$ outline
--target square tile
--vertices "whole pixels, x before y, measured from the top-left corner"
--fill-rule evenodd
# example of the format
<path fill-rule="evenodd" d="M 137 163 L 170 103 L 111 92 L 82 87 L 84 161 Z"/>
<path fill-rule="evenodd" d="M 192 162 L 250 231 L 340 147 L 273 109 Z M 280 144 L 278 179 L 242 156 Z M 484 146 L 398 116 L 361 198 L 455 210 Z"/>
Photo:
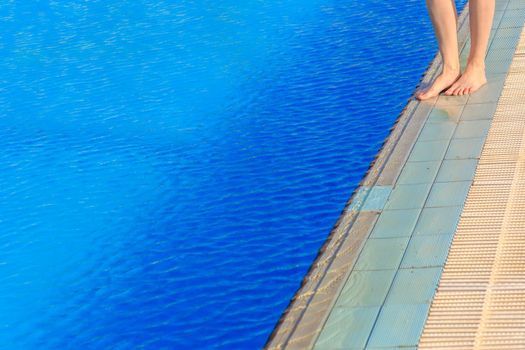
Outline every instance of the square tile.
<path fill-rule="evenodd" d="M 414 146 L 409 156 L 408 161 L 425 161 L 442 160 L 448 146 L 450 140 L 441 140 L 437 141 L 418 141 Z"/>
<path fill-rule="evenodd" d="M 456 127 L 456 123 L 452 122 L 444 122 L 440 123 L 427 123 L 423 128 L 418 138 L 418 141 L 424 141 L 445 140 L 449 140 L 452 136 Z"/>
<path fill-rule="evenodd" d="M 436 180 L 436 182 L 466 181 L 470 181 L 473 180 L 477 165 L 478 161 L 477 159 L 450 159 L 448 160 L 444 160 L 439 170 Z"/>
<path fill-rule="evenodd" d="M 441 267 L 431 267 L 429 268 L 418 268 L 400 269 L 395 277 L 394 282 L 386 300 L 386 303 L 391 304 L 403 304 L 426 303 L 430 303 L 435 293 L 441 275 L 442 269 Z"/>
<path fill-rule="evenodd" d="M 414 235 L 423 235 L 454 234 L 456 230 L 462 210 L 462 206 L 458 206 L 454 207 L 447 207 L 425 208 L 422 211 L 418 222 L 414 230 Z"/>
<path fill-rule="evenodd" d="M 368 344 L 371 347 L 394 347 L 417 346 L 420 337 L 427 317 L 430 306 L 429 304 L 390 305 L 386 304 L 382 308 L 375 326 L 373 330 Z M 391 328 L 395 325 L 395 331 Z"/>
<path fill-rule="evenodd" d="M 369 238 L 365 244 L 357 260 L 354 270 L 370 270 L 393 269 L 397 269 L 408 243 L 409 237 L 398 237 L 394 238 L 380 238 L 382 239 Z"/>
<path fill-rule="evenodd" d="M 410 236 L 417 222 L 421 209 L 406 209 L 404 210 L 386 210 L 381 213 L 371 233 L 370 237 L 375 238 L 397 237 L 404 236 Z"/>
<path fill-rule="evenodd" d="M 488 82 L 478 90 L 470 95 L 469 103 L 478 103 L 497 102 L 501 94 L 506 74 L 496 74 L 488 77 Z M 491 70 L 487 62 L 487 71 Z"/>
<path fill-rule="evenodd" d="M 450 145 L 445 155 L 445 159 L 460 159 L 479 158 L 485 139 L 486 138 L 471 138 L 467 139 L 453 139 L 450 143 Z"/>
<path fill-rule="evenodd" d="M 379 307 L 360 307 L 358 308 L 336 308 L 332 309 L 331 313 L 313 349 L 331 349 L 362 348 L 365 346 L 379 311 Z"/>
<path fill-rule="evenodd" d="M 486 67 L 487 79 L 490 79 L 491 75 L 499 74 L 500 75 L 506 73 L 509 69 L 511 64 L 511 60 L 504 60 L 500 61 L 486 61 Z M 498 92 L 487 92 L 488 87 L 485 85 L 477 91 L 472 94 L 472 96 L 475 96 L 481 92 L 484 96 L 474 99 L 475 103 L 486 101 L 491 101 L 496 102 L 500 96 L 495 94 Z"/>
<path fill-rule="evenodd" d="M 468 95 L 453 96 L 449 96 L 444 94 L 440 94 L 436 102 L 436 107 L 438 108 L 442 108 L 453 105 L 462 105 L 466 104 L 468 99 Z"/>
<path fill-rule="evenodd" d="M 438 171 L 441 161 L 427 161 L 425 162 L 407 162 L 403 168 L 401 173 L 396 183 L 402 185 L 411 184 L 432 183 Z"/>
<path fill-rule="evenodd" d="M 494 46 L 491 46 L 487 54 L 486 59 L 487 62 L 493 62 L 504 61 L 511 62 L 514 55 L 515 49 L 516 48 L 508 47 L 510 48 L 505 48 L 495 49 Z"/>
<path fill-rule="evenodd" d="M 525 10 L 525 2 L 524 2 L 521 0 L 512 0 L 508 2 L 507 10 L 519 9 L 524 10 Z"/>
<path fill-rule="evenodd" d="M 392 269 L 390 270 L 356 271 L 353 271 L 346 282 L 337 300 L 336 306 L 339 307 L 376 306 L 382 305 L 389 290 L 397 270 Z"/>
<path fill-rule="evenodd" d="M 432 123 L 457 123 L 459 120 L 463 110 L 464 105 L 452 105 L 446 107 L 438 108 L 434 108 L 430 113 L 428 117 L 427 124 Z"/>
<path fill-rule="evenodd" d="M 494 36 L 495 40 L 507 39 L 513 39 L 509 42 L 513 44 L 515 48 L 521 33 L 521 28 L 498 28 Z"/>
<path fill-rule="evenodd" d="M 432 187 L 427 203 L 426 202 L 425 207 L 434 207 L 457 206 L 462 206 L 466 199 L 469 190 L 472 183 L 472 181 L 459 181 L 455 182 L 449 182 L 435 183 Z"/>
<path fill-rule="evenodd" d="M 427 196 L 429 192 L 431 185 L 429 182 L 424 184 L 398 185 L 397 184 L 394 188 L 385 206 L 385 210 L 398 209 L 411 209 L 422 208 L 425 202 Z"/>
<path fill-rule="evenodd" d="M 413 236 L 410 242 L 405 255 L 401 264 L 401 268 L 412 268 L 435 267 L 444 266 L 454 234 L 439 234 L 437 235 L 427 235 Z"/>
<path fill-rule="evenodd" d="M 504 11 L 508 5 L 508 1 L 501 1 L 497 0 L 495 4 L 495 10 L 498 11 Z"/>
<path fill-rule="evenodd" d="M 491 103 L 467 104 L 464 109 L 461 115 L 460 119 L 461 121 L 480 120 L 492 120 L 498 103 L 493 102 Z"/>
<path fill-rule="evenodd" d="M 525 17 L 525 13 L 524 11 L 520 9 L 515 9 L 517 10 L 511 9 L 512 10 L 507 9 L 504 14 L 503 17 L 500 22 L 499 27 L 500 28 L 508 28 L 512 27 L 517 28 L 522 28 L 524 23 Z"/>
<path fill-rule="evenodd" d="M 362 211 L 378 211 L 382 210 L 392 190 L 392 186 L 372 186 L 361 208 Z"/>
<path fill-rule="evenodd" d="M 458 126 L 454 134 L 454 138 L 471 138 L 486 137 L 488 133 L 491 124 L 491 120 L 474 120 L 470 121 L 461 121 Z"/>

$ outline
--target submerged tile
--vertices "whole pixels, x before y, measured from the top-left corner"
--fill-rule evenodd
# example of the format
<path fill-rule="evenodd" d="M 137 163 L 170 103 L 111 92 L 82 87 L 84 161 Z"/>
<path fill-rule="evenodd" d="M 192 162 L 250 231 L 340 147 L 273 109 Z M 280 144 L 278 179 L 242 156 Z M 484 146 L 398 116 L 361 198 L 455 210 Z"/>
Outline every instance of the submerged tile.
<path fill-rule="evenodd" d="M 378 306 L 382 305 L 396 273 L 396 269 L 391 269 L 389 270 L 352 271 L 341 292 L 338 298 L 336 305 L 338 307 L 374 306 Z"/>
<path fill-rule="evenodd" d="M 449 249 L 454 235 L 452 234 L 440 234 L 436 235 L 429 235 L 413 236 L 409 244 L 405 255 L 401 264 L 401 268 L 412 268 L 435 267 L 443 266 L 447 258 Z"/>
<path fill-rule="evenodd" d="M 379 311 L 379 307 L 359 307 L 355 308 L 336 308 L 332 309 L 331 313 L 313 349 L 333 349 L 360 348 L 364 347 L 371 331 Z"/>
<path fill-rule="evenodd" d="M 372 332 L 368 345 L 370 347 L 395 347 L 416 346 L 423 329 L 424 323 L 426 319 L 430 305 L 428 304 L 407 304 L 403 305 L 395 304 L 385 304 L 381 310 L 376 324 Z M 395 331 L 393 331 L 393 325 L 395 325 Z"/>
<path fill-rule="evenodd" d="M 392 269 L 397 269 L 401 260 L 408 243 L 409 237 L 397 237 L 395 238 L 371 238 L 367 240 L 357 260 L 354 270 L 369 270 Z"/>
<path fill-rule="evenodd" d="M 403 210 L 386 210 L 381 213 L 371 233 L 370 237 L 375 238 L 395 237 L 402 236 L 410 236 L 417 222 L 421 209 L 405 209 Z"/>

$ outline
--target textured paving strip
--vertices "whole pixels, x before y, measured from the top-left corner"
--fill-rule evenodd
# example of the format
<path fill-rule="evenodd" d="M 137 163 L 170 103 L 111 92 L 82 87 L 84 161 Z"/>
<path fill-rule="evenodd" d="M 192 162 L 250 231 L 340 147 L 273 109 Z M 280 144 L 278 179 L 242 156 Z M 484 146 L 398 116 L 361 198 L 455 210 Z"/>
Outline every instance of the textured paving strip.
<path fill-rule="evenodd" d="M 420 341 L 419 349 L 525 349 L 525 26 L 505 82 L 468 196 L 448 256 Z M 512 19 L 501 23 L 518 23 L 523 25 L 523 18 L 514 10 Z"/>
<path fill-rule="evenodd" d="M 483 166 L 489 169 L 504 169 L 499 164 L 483 163 L 480 158 L 486 140 L 492 137 L 493 120 L 496 110 L 507 97 L 501 95 L 504 84 L 510 84 L 511 74 L 507 76 L 516 48 L 525 16 L 525 0 L 496 0 L 496 10 L 487 58 L 488 84 L 472 95 L 450 97 L 442 95 L 430 101 L 421 102 L 410 100 L 360 186 L 350 200 L 299 289 L 266 344 L 266 349 L 414 349 L 418 346 L 469 191 L 477 185 L 473 178 Z M 458 36 L 461 49 L 461 63 L 465 64 L 470 46 L 468 35 L 468 5 L 460 15 Z M 430 83 L 439 72 L 440 57 L 436 57 L 424 77 L 422 84 Z M 510 145 L 503 145 L 493 151 L 503 153 L 507 162 L 513 161 L 503 150 Z M 504 181 L 507 173 L 513 173 L 509 168 L 495 175 Z M 491 201 L 504 200 L 504 192 L 500 192 Z M 508 127 L 503 133 L 516 133 L 516 126 Z M 486 211 L 496 207 L 487 200 Z M 493 175 L 486 173 L 487 182 Z M 493 217 L 483 212 L 481 216 Z M 522 73 L 525 64 L 521 62 Z"/>

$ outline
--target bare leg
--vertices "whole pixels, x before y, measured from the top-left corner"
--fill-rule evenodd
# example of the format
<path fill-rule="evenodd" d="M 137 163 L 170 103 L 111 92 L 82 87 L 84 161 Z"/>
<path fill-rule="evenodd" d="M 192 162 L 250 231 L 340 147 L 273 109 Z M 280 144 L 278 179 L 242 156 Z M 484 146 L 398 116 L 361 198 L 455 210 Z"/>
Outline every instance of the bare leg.
<path fill-rule="evenodd" d="M 462 95 L 471 93 L 477 90 L 487 82 L 485 72 L 485 57 L 488 45 L 488 41 L 493 20 L 495 5 L 495 0 L 470 0 L 469 16 L 470 22 L 471 44 L 471 50 L 467 61 L 467 65 L 464 72 L 458 81 L 451 86 L 446 92 L 447 95 Z"/>
<path fill-rule="evenodd" d="M 443 65 L 441 75 L 437 77 L 431 86 L 426 90 L 416 93 L 417 98 L 422 100 L 437 96 L 443 90 L 451 86 L 456 81 L 460 74 L 460 70 L 457 35 L 457 14 L 454 2 L 453 0 L 426 0 L 429 13 L 433 24 L 439 47 L 439 50 L 443 60 Z"/>

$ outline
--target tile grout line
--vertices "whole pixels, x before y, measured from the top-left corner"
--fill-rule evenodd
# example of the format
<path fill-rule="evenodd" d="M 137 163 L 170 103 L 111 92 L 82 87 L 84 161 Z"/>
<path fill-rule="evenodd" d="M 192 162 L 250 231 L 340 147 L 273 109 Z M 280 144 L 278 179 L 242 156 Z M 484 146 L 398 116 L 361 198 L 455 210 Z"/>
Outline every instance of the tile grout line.
<path fill-rule="evenodd" d="M 434 177 L 424 202 L 420 212 L 417 219 L 416 224 L 413 229 L 406 246 L 389 288 L 382 304 L 380 307 L 364 347 L 366 349 L 369 345 L 369 343 L 382 311 L 383 311 L 383 307 L 387 299 L 390 294 L 396 278 L 400 269 L 402 269 L 401 266 L 406 255 L 407 249 L 414 236 L 414 232 L 417 225 L 420 221 L 421 213 L 425 207 L 426 203 L 427 203 L 438 175 L 441 170 L 451 143 L 457 130 L 459 123 L 459 119 L 454 128 L 454 131 L 448 143 L 447 148 L 444 153 L 443 157 L 440 161 L 440 165 Z M 507 2 L 504 12 L 501 18 L 495 31 L 494 37 L 492 39 L 489 47 L 487 50 L 486 56 L 487 56 L 494 41 L 497 31 L 500 27 L 499 28 L 500 24 L 503 19 L 508 6 L 509 2 Z M 470 98 L 468 94 L 466 102 L 462 106 L 462 110 L 460 115 L 460 119 L 461 118 Z M 428 305 L 429 309 L 426 317 L 423 323 L 423 328 L 425 325 L 426 319 L 430 310 L 431 301 Z M 463 207 L 465 203 L 468 194 L 465 194 L 465 197 L 461 206 Z M 443 271 L 443 264 L 441 267 L 440 279 Z M 433 109 L 439 98 L 439 96 L 434 103 Z M 483 137 L 486 141 L 487 134 Z M 433 296 L 434 299 L 436 291 L 435 289 Z M 479 158 L 477 158 L 479 164 Z M 471 186 L 473 181 L 472 179 L 471 184 Z M 454 233 L 452 236 L 456 235 Z M 422 335 L 420 333 L 419 337 Z"/>

